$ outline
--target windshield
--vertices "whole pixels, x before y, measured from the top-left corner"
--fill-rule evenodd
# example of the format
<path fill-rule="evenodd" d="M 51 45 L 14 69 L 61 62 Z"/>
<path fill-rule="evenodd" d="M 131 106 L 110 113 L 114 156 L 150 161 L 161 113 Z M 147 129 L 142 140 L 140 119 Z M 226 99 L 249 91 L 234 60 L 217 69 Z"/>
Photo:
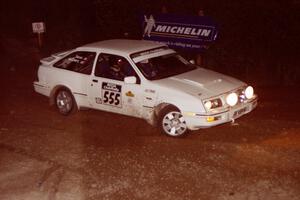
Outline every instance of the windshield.
<path fill-rule="evenodd" d="M 152 58 L 143 60 L 137 63 L 136 64 L 139 69 L 148 80 L 156 80 L 165 78 L 184 73 L 193 70 L 197 68 L 196 66 L 191 64 L 178 54 L 174 53 L 175 54 L 170 54 Z"/>

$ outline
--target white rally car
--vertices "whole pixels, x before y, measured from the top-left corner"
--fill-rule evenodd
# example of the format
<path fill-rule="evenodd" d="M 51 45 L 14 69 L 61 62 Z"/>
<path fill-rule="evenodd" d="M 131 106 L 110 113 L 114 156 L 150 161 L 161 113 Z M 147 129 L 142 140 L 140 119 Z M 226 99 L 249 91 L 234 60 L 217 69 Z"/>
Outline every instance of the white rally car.
<path fill-rule="evenodd" d="M 213 126 L 232 121 L 237 118 L 253 110 L 257 104 L 257 98 L 252 87 L 243 82 L 231 77 L 196 66 L 187 61 L 173 50 L 164 45 L 148 41 L 130 40 L 122 40 L 107 40 L 89 44 L 42 59 L 38 71 L 38 81 L 33 82 L 35 91 L 50 98 L 50 103 L 55 104 L 60 114 L 67 115 L 81 108 L 91 108 L 116 113 L 142 118 L 151 124 L 156 125 L 166 134 L 170 136 L 180 136 L 191 130 Z"/>

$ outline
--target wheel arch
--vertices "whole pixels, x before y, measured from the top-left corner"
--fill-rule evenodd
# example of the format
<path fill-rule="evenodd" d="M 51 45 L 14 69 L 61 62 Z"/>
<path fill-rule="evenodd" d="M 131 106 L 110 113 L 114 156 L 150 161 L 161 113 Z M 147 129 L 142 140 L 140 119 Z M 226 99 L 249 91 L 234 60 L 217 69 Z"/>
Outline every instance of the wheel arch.
<path fill-rule="evenodd" d="M 159 116 L 160 113 L 165 107 L 170 106 L 171 106 L 179 110 L 180 110 L 177 106 L 171 103 L 168 103 L 164 102 L 162 103 L 161 103 L 154 107 L 154 114 L 157 116 Z"/>
<path fill-rule="evenodd" d="M 68 89 L 70 88 L 64 85 L 57 85 L 51 90 L 50 95 L 49 102 L 52 107 L 55 103 L 55 98 L 58 91 L 62 89 L 68 90 L 72 95 L 75 102 L 76 104 L 76 101 L 71 90 L 72 89 Z"/>
<path fill-rule="evenodd" d="M 163 109 L 170 106 L 170 107 L 174 107 L 174 108 L 179 110 L 180 112 L 180 109 L 175 105 L 171 103 L 163 102 L 159 104 L 154 107 L 153 118 L 154 125 L 156 126 L 158 122 L 160 114 L 162 113 L 160 112 L 164 110 Z"/>

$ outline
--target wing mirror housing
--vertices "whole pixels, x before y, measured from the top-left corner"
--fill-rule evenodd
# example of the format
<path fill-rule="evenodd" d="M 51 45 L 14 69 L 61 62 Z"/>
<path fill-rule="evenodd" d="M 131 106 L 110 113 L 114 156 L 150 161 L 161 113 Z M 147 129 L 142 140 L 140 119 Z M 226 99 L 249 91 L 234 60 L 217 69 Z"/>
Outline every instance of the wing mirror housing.
<path fill-rule="evenodd" d="M 125 77 L 124 80 L 125 84 L 136 84 L 137 80 L 138 79 L 134 76 L 127 76 L 129 77 Z"/>

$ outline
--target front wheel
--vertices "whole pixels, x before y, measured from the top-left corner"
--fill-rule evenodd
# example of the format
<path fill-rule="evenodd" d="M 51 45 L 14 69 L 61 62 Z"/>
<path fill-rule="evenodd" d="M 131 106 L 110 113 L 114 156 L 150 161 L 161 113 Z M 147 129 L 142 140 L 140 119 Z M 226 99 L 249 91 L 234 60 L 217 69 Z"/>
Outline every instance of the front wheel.
<path fill-rule="evenodd" d="M 73 97 L 70 91 L 66 89 L 60 89 L 57 93 L 55 98 L 56 104 L 56 106 L 59 112 L 64 115 L 68 115 L 69 114 L 76 109 L 76 102 L 75 102 Z"/>
<path fill-rule="evenodd" d="M 161 131 L 169 136 L 176 137 L 182 136 L 186 134 L 188 131 L 187 127 L 186 122 L 183 116 L 177 108 L 173 106 L 167 106 L 162 110 L 160 115 L 159 118 L 159 124 Z"/>

